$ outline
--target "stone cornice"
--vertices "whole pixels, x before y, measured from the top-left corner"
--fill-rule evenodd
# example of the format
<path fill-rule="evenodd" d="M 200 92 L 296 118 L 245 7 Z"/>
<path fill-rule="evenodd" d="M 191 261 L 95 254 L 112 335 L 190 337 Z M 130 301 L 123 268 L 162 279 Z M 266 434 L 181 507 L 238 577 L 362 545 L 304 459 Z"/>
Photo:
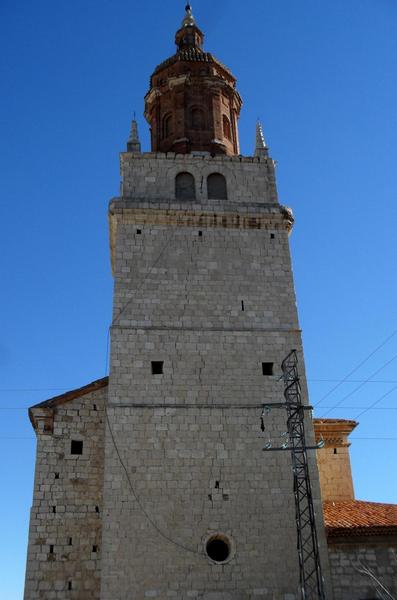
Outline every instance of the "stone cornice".
<path fill-rule="evenodd" d="M 341 419 L 313 419 L 314 429 L 316 438 L 316 442 L 318 442 L 322 439 L 325 443 L 325 447 L 349 447 L 350 443 L 348 437 L 358 424 L 357 421 Z"/>
<path fill-rule="evenodd" d="M 110 203 L 109 212 L 110 246 L 112 267 L 113 273 L 115 266 L 115 253 L 117 230 L 118 223 L 138 225 L 162 225 L 178 227 L 214 228 L 227 229 L 283 230 L 289 233 L 292 229 L 294 219 L 291 209 L 277 204 L 268 205 L 257 203 L 244 204 L 240 203 L 235 205 L 229 204 L 215 207 L 195 205 L 189 209 L 185 205 L 158 201 L 132 201 L 115 199 Z"/>

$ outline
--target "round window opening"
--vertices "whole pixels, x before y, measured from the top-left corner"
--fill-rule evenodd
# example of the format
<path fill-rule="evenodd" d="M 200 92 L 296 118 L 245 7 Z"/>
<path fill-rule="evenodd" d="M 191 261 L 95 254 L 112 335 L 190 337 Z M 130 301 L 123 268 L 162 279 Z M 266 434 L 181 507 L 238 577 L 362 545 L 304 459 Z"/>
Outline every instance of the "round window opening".
<path fill-rule="evenodd" d="M 216 562 L 221 563 L 226 561 L 229 557 L 231 552 L 231 548 L 230 544 L 228 540 L 222 537 L 217 536 L 209 539 L 206 544 L 206 552 L 210 559 Z"/>

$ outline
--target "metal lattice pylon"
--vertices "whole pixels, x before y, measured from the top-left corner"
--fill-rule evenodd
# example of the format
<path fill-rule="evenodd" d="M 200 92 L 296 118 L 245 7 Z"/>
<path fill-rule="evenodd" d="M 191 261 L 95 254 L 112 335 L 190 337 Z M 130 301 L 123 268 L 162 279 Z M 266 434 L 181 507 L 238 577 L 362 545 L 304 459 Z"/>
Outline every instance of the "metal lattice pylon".
<path fill-rule="evenodd" d="M 292 461 L 296 515 L 298 553 L 299 557 L 301 594 L 302 600 L 325 600 L 324 585 L 322 576 L 312 494 L 307 457 L 307 449 L 305 437 L 304 418 L 304 407 L 301 400 L 301 390 L 297 365 L 298 363 L 296 351 L 292 350 L 282 363 L 283 378 L 285 386 L 284 396 L 286 401 L 287 425 Z"/>

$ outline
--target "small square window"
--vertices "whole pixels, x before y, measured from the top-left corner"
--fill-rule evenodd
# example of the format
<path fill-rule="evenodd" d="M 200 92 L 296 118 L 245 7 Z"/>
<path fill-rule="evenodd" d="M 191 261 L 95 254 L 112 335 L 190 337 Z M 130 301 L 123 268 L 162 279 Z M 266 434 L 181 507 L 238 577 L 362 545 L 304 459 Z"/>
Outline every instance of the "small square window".
<path fill-rule="evenodd" d="M 152 374 L 154 375 L 158 375 L 163 374 L 163 368 L 164 362 L 162 361 L 152 361 L 151 364 Z"/>
<path fill-rule="evenodd" d="M 137 234 L 141 234 L 142 232 L 142 230 L 141 229 L 137 229 L 136 232 Z"/>
<path fill-rule="evenodd" d="M 270 236 L 271 239 L 275 239 L 275 234 L 273 233 L 271 233 Z"/>
<path fill-rule="evenodd" d="M 273 374 L 273 363 L 271 362 L 262 362 L 262 374 L 265 376 L 272 376 Z"/>
<path fill-rule="evenodd" d="M 83 441 L 77 440 L 71 440 L 71 454 L 74 455 L 82 455 L 83 451 Z"/>

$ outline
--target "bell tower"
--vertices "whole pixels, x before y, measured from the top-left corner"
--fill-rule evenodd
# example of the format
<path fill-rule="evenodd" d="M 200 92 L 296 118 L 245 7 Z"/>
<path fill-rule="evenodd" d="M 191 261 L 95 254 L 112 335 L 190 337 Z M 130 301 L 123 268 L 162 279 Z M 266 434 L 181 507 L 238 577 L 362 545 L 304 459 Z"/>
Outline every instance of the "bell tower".
<path fill-rule="evenodd" d="M 204 35 L 198 27 L 192 14 L 192 8 L 188 3 L 181 27 L 176 33 L 175 40 L 177 48 L 176 53 L 156 67 L 150 79 L 150 89 L 145 98 L 145 116 L 151 128 L 152 151 L 184 153 L 199 151 L 206 151 L 213 155 L 239 155 L 239 145 L 237 124 L 242 102 L 236 88 L 236 80 L 231 71 L 211 54 L 202 50 Z"/>
<path fill-rule="evenodd" d="M 110 367 L 105 427 L 100 600 L 192 599 L 209 600 L 298 600 L 300 596 L 294 497 L 289 452 L 262 452 L 267 439 L 279 439 L 286 428 L 284 412 L 272 410 L 267 417 L 265 434 L 261 429 L 262 404 L 282 401 L 281 362 L 293 347 L 298 352 L 304 405 L 308 404 L 300 330 L 297 316 L 288 238 L 293 226 L 292 211 L 278 203 L 274 164 L 258 123 L 256 143 L 251 156 L 240 156 L 237 123 L 242 103 L 232 73 L 202 47 L 204 37 L 188 4 L 181 28 L 176 33 L 177 52 L 155 69 L 145 101 L 145 115 L 151 127 L 151 152 L 142 152 L 135 121 L 125 152 L 121 153 L 121 193 L 109 206 L 110 241 L 114 284 L 114 300 L 110 339 Z M 323 571 L 328 578 L 326 547 L 315 455 L 309 457 Z M 308 419 L 309 440 L 314 431 Z"/>

